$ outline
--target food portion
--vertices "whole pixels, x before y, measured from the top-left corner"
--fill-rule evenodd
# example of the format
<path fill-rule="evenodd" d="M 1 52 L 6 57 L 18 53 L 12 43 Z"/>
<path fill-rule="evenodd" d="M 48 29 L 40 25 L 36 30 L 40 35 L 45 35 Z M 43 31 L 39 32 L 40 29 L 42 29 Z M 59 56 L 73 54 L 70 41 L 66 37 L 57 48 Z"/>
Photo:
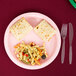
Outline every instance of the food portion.
<path fill-rule="evenodd" d="M 34 31 L 43 39 L 41 40 L 48 41 L 56 34 L 56 32 L 55 30 L 47 21 L 43 20 L 34 28 Z"/>
<path fill-rule="evenodd" d="M 31 25 L 26 21 L 24 17 L 23 17 L 14 24 L 10 27 L 10 32 L 14 35 L 17 40 L 21 40 L 25 35 L 33 29 Z"/>
<path fill-rule="evenodd" d="M 15 46 L 14 45 L 15 51 L 15 53 L 18 59 L 24 63 L 27 64 L 36 65 L 34 64 L 39 65 L 40 65 L 40 61 L 43 59 L 46 59 L 47 56 L 45 46 L 44 48 L 44 44 L 43 46 L 36 45 L 36 44 L 32 42 L 33 43 L 25 44 L 25 42 L 23 40 L 22 42 L 18 44 Z"/>

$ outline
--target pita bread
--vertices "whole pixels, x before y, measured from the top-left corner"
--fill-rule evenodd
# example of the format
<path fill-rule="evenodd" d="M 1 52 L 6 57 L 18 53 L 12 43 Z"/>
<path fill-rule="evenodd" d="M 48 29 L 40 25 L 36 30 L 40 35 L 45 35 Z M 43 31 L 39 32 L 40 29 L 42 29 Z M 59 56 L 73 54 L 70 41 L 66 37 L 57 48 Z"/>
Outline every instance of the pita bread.
<path fill-rule="evenodd" d="M 31 25 L 26 21 L 24 17 L 23 17 L 14 24 L 10 27 L 10 32 L 14 35 L 17 40 L 20 40 L 28 33 L 33 29 Z"/>
<path fill-rule="evenodd" d="M 48 41 L 53 37 L 54 34 L 55 36 L 56 32 L 55 30 L 47 21 L 43 20 L 34 28 L 34 31 L 43 39 L 41 40 Z"/>

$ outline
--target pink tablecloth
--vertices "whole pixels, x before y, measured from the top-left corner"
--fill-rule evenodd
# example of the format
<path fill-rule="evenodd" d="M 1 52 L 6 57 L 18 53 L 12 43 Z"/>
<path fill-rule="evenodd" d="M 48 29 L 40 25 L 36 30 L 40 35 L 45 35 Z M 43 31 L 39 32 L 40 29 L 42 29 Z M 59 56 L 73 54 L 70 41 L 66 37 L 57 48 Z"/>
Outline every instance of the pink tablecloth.
<path fill-rule="evenodd" d="M 0 0 L 0 76 L 42 76 L 40 75 L 47 76 L 76 76 L 76 43 L 75 39 L 76 35 L 75 30 L 76 32 L 76 9 L 74 9 L 71 5 L 68 0 Z M 5 51 L 3 41 L 4 37 L 4 33 L 6 28 L 11 20 L 17 16 L 21 14 L 26 12 L 30 12 L 30 11 L 43 13 L 44 14 L 48 16 L 53 19 L 58 26 L 61 31 L 61 26 L 63 23 L 67 23 L 71 22 L 73 24 L 74 30 L 73 48 L 73 64 L 71 65 L 69 65 L 68 57 L 69 51 L 69 42 L 68 37 L 67 35 L 66 44 L 66 52 L 65 63 L 63 64 L 61 64 L 61 59 L 60 61 L 61 55 L 61 50 L 59 53 L 56 59 L 48 66 L 40 70 L 33 71 L 29 70 L 23 69 L 14 64 L 8 57 Z"/>

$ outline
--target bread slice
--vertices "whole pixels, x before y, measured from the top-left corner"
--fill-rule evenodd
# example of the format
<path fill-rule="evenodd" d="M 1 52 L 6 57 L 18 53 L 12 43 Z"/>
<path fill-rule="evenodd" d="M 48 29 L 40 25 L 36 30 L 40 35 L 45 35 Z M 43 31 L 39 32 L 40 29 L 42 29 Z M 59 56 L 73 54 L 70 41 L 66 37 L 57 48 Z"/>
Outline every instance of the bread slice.
<path fill-rule="evenodd" d="M 10 27 L 10 32 L 14 35 L 17 40 L 21 40 L 25 35 L 33 29 L 33 27 L 26 21 L 24 17 L 23 17 L 14 24 Z"/>
<path fill-rule="evenodd" d="M 34 28 L 34 31 L 43 39 L 41 40 L 48 41 L 53 37 L 54 34 L 55 36 L 56 32 L 56 31 L 47 21 L 43 20 Z"/>

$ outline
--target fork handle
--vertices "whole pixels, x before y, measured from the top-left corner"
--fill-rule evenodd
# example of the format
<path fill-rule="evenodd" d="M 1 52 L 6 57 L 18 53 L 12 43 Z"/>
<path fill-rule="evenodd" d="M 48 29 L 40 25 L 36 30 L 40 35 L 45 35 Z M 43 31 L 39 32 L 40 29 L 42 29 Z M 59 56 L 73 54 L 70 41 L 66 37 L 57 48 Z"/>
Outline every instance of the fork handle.
<path fill-rule="evenodd" d="M 72 64 L 72 45 L 70 45 L 69 50 L 69 64 Z"/>
<path fill-rule="evenodd" d="M 61 54 L 61 63 L 63 64 L 64 63 L 65 53 L 65 39 L 63 39 L 62 49 Z"/>

